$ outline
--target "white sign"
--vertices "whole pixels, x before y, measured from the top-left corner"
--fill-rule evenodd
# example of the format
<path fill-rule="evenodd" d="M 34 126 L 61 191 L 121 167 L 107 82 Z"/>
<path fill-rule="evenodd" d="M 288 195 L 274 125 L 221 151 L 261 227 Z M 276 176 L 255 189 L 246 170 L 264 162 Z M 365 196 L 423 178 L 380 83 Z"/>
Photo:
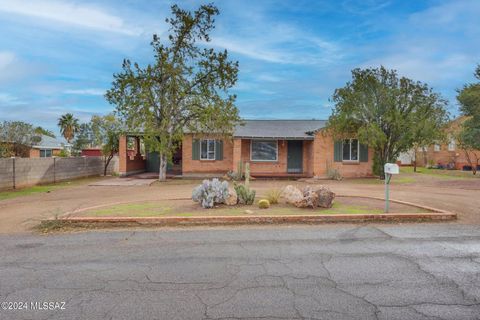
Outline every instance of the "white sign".
<path fill-rule="evenodd" d="M 384 167 L 384 172 L 387 174 L 399 174 L 399 166 L 397 164 L 391 163 L 386 163 Z"/>

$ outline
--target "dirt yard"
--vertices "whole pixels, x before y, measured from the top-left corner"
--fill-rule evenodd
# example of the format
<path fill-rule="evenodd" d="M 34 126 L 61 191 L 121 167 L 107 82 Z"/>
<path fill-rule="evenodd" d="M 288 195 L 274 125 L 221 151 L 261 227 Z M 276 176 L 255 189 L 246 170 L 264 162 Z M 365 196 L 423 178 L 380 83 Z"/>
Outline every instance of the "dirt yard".
<path fill-rule="evenodd" d="M 150 185 L 115 186 L 91 186 L 87 184 L 74 184 L 61 187 L 53 188 L 44 192 L 38 192 L 0 200 L 0 233 L 10 233 L 27 232 L 42 219 L 61 215 L 78 209 L 107 204 L 111 205 L 120 204 L 132 201 L 153 201 L 177 199 L 185 200 L 190 198 L 192 189 L 199 181 L 173 180 L 164 183 L 154 183 Z M 480 179 L 453 179 L 427 175 L 408 173 L 398 178 L 398 183 L 393 179 L 391 189 L 391 198 L 420 204 L 454 212 L 458 214 L 458 221 L 453 223 L 472 224 L 480 224 Z M 358 179 L 339 181 L 322 180 L 316 183 L 327 185 L 338 195 L 350 195 L 384 197 L 384 187 L 382 183 L 374 179 Z M 307 182 L 266 180 L 258 180 L 251 182 L 251 187 L 257 190 L 257 195 L 261 196 L 265 191 L 271 188 L 280 188 L 288 184 L 301 185 Z"/>

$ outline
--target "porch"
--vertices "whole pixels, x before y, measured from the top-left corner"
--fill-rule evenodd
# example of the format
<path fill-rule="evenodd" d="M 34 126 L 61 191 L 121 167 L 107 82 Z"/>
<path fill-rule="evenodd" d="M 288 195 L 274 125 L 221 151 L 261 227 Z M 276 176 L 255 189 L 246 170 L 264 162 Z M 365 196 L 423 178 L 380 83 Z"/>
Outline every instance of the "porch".
<path fill-rule="evenodd" d="M 252 139 L 236 138 L 233 142 L 233 157 L 232 162 L 233 170 L 235 171 L 240 162 L 250 164 L 250 173 L 252 177 L 259 178 L 279 178 L 290 179 L 313 177 L 313 165 L 310 160 L 313 159 L 313 139 L 290 139 L 258 138 Z"/>

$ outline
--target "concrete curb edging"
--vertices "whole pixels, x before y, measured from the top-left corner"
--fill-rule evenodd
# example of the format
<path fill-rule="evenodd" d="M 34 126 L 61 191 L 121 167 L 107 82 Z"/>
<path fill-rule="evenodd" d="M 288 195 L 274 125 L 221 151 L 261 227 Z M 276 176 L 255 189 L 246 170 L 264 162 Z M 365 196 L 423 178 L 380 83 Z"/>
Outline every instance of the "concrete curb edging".
<path fill-rule="evenodd" d="M 391 222 L 414 221 L 447 221 L 456 219 L 456 214 L 452 213 L 399 213 L 377 214 L 339 214 L 317 215 L 297 215 L 275 216 L 271 215 L 251 216 L 222 216 L 208 217 L 204 216 L 190 217 L 72 217 L 59 220 L 70 224 L 93 223 L 101 223 L 111 225 L 144 225 L 167 226 L 184 226 L 207 225 L 217 225 L 262 224 L 314 224 L 344 222 Z"/>

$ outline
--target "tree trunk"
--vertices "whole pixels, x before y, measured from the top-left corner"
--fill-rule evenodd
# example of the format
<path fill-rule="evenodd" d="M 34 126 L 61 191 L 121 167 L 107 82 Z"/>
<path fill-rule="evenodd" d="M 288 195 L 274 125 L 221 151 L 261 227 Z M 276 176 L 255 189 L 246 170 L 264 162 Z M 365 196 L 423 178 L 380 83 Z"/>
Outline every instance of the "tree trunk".
<path fill-rule="evenodd" d="M 109 164 L 113 157 L 113 154 L 112 154 L 107 158 L 106 159 L 106 160 L 104 168 L 104 176 L 108 175 L 107 174 L 107 169 Z"/>
<path fill-rule="evenodd" d="M 413 160 L 414 164 L 414 171 L 416 174 L 417 170 L 417 152 L 415 148 L 414 155 L 414 162 Z"/>
<path fill-rule="evenodd" d="M 159 161 L 159 181 L 166 181 L 167 165 L 167 158 L 165 154 L 161 153 L 159 155 Z"/>

